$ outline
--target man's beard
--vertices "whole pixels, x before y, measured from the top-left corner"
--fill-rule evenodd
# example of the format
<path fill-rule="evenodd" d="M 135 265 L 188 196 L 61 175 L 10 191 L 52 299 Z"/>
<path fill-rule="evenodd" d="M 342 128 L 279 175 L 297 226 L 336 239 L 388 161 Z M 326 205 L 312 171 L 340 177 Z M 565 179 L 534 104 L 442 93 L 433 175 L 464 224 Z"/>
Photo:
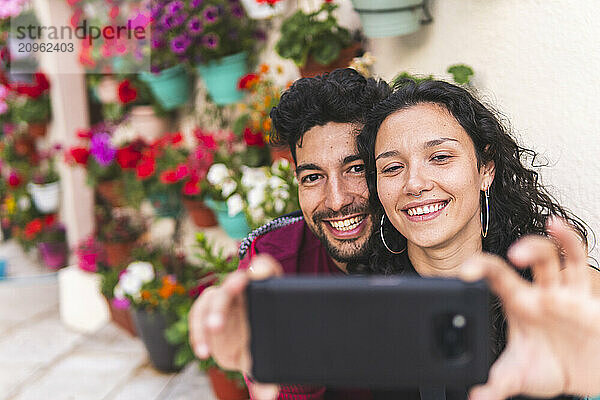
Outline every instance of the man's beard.
<path fill-rule="evenodd" d="M 328 253 L 334 260 L 344 263 L 365 263 L 368 261 L 369 249 L 369 239 L 372 232 L 373 224 L 371 220 L 371 231 L 365 232 L 359 237 L 352 239 L 330 239 L 324 231 L 323 224 L 329 224 L 322 219 L 339 219 L 345 216 L 355 214 L 365 214 L 365 218 L 370 217 L 369 209 L 367 204 L 352 204 L 342 208 L 339 212 L 329 211 L 316 212 L 312 217 L 312 221 L 314 226 L 314 233 L 325 247 Z"/>

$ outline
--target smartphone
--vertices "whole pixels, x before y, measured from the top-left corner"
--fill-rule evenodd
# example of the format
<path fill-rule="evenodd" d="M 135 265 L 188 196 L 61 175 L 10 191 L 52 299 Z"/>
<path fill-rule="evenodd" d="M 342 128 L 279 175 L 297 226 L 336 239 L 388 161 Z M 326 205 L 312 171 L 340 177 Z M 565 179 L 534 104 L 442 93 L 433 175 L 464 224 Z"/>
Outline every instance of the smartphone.
<path fill-rule="evenodd" d="M 331 277 L 296 276 L 253 281 L 248 285 L 246 293 L 251 336 L 252 374 L 257 381 L 267 383 L 321 385 L 337 387 L 388 389 L 422 386 L 466 387 L 486 381 L 491 361 L 490 318 L 490 292 L 484 281 L 469 283 L 454 279 L 390 276 L 352 277 Z"/>

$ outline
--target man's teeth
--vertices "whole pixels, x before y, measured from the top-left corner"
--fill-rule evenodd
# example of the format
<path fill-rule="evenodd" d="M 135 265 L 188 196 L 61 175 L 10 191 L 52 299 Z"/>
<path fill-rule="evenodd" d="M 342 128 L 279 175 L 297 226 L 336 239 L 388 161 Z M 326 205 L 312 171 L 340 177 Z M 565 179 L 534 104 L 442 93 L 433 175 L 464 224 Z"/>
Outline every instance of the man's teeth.
<path fill-rule="evenodd" d="M 364 216 L 357 216 L 359 217 L 355 217 L 343 220 L 333 221 L 328 221 L 336 230 L 343 231 L 348 231 L 356 228 L 361 222 L 364 218 Z"/>
<path fill-rule="evenodd" d="M 406 211 L 411 216 L 420 215 L 424 215 L 435 212 L 445 207 L 447 203 L 448 202 L 440 202 L 442 203 L 437 203 L 423 206 L 421 207 L 410 208 Z"/>

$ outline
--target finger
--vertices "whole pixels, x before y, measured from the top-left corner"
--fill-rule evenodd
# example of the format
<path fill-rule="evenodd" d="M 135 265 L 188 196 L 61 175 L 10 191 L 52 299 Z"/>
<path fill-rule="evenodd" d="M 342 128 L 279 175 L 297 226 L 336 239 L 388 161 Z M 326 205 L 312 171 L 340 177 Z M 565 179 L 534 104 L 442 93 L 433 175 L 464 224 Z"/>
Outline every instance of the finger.
<path fill-rule="evenodd" d="M 518 394 L 520 390 L 519 386 L 520 378 L 514 364 L 510 362 L 510 357 L 507 352 L 511 350 L 507 349 L 492 366 L 489 373 L 488 381 L 483 385 L 479 385 L 472 388 L 469 394 L 469 400 L 498 400 L 505 399 Z"/>
<path fill-rule="evenodd" d="M 253 399 L 268 400 L 273 400 L 277 399 L 279 392 L 279 386 L 275 384 L 266 384 L 254 382 L 248 386 Z"/>
<path fill-rule="evenodd" d="M 212 301 L 209 311 L 207 322 L 208 328 L 213 331 L 217 331 L 223 327 L 229 311 L 235 301 L 240 299 L 243 294 L 249 280 L 248 273 L 245 271 L 235 271 L 228 276 L 218 290 Z"/>
<path fill-rule="evenodd" d="M 540 235 L 530 235 L 520 239 L 509 248 L 507 255 L 508 258 L 515 266 L 523 268 L 529 266 L 532 268 L 535 281 L 541 286 L 547 287 L 559 285 L 560 281 L 560 260 L 558 250 L 555 244 L 550 240 Z"/>
<path fill-rule="evenodd" d="M 547 228 L 548 232 L 558 243 L 564 252 L 564 259 L 566 267 L 565 274 L 565 283 L 580 286 L 586 286 L 588 282 L 588 278 L 586 274 L 586 265 L 587 253 L 583 243 L 573 228 L 568 225 L 565 220 L 557 217 L 551 217 L 547 223 Z"/>
<path fill-rule="evenodd" d="M 260 280 L 275 276 L 279 276 L 283 275 L 283 269 L 279 263 L 275 259 L 269 255 L 262 255 L 262 254 L 254 257 L 251 262 L 249 267 L 250 277 L 253 280 Z"/>
<path fill-rule="evenodd" d="M 210 355 L 206 336 L 204 330 L 206 323 L 206 319 L 208 311 L 208 307 L 211 299 L 214 293 L 215 288 L 210 287 L 206 289 L 194 303 L 190 311 L 188 322 L 189 326 L 189 337 L 191 346 L 194 352 L 199 358 L 204 359 L 208 358 Z"/>
<path fill-rule="evenodd" d="M 470 258 L 463 264 L 459 273 L 459 277 L 466 281 L 473 281 L 485 279 L 493 292 L 500 298 L 507 308 L 512 302 L 517 300 L 518 294 L 523 292 L 529 286 L 529 282 L 520 277 L 518 273 L 501 258 L 491 254 L 481 253 Z"/>

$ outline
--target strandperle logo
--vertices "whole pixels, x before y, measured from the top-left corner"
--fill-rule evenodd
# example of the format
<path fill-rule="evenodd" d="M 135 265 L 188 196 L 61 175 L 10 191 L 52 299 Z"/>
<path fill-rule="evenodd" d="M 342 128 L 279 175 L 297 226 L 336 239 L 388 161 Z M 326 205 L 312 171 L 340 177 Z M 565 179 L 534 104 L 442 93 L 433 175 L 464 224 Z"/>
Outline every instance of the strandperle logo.
<path fill-rule="evenodd" d="M 16 26 L 16 38 L 20 40 L 28 39 L 35 40 L 73 40 L 74 38 L 83 40 L 86 39 L 91 46 L 93 41 L 101 38 L 109 40 L 118 40 L 122 39 L 133 40 L 145 40 L 147 36 L 146 30 L 140 26 L 133 26 L 132 21 L 128 21 L 127 25 L 97 27 L 99 26 L 89 25 L 86 19 L 82 23 L 74 28 L 70 26 L 44 26 L 40 25 Z"/>

